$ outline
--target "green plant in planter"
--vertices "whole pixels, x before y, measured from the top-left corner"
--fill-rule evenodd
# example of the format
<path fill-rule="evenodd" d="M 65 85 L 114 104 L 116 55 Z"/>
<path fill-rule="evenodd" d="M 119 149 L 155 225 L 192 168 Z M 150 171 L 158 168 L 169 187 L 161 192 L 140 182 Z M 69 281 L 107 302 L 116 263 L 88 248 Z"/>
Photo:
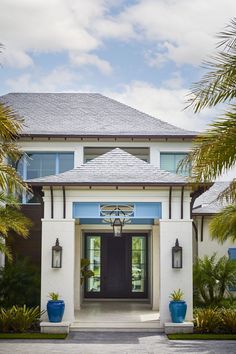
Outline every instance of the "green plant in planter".
<path fill-rule="evenodd" d="M 172 301 L 179 301 L 183 300 L 183 298 L 184 294 L 182 290 L 181 292 L 181 289 L 180 289 L 173 291 L 170 295 L 171 302 Z"/>
<path fill-rule="evenodd" d="M 81 286 L 85 280 L 86 279 L 94 276 L 94 272 L 93 271 L 88 269 L 88 268 L 90 264 L 90 260 L 86 258 L 82 258 L 81 261 Z"/>
<path fill-rule="evenodd" d="M 187 306 L 186 302 L 183 299 L 184 294 L 182 290 L 180 289 L 177 290 L 173 291 L 170 295 L 171 300 L 169 304 L 169 308 L 171 316 L 172 322 L 175 323 L 180 323 L 184 322 L 186 314 Z"/>
<path fill-rule="evenodd" d="M 49 298 L 53 301 L 58 301 L 59 299 L 59 294 L 58 293 L 50 292 L 48 296 L 49 296 Z"/>
<path fill-rule="evenodd" d="M 52 299 L 48 301 L 47 306 L 47 311 L 48 317 L 50 322 L 61 322 L 62 320 L 65 308 L 65 304 L 63 300 L 59 300 L 59 294 L 54 292 L 50 292 L 52 293 L 49 293 L 49 298 Z"/>

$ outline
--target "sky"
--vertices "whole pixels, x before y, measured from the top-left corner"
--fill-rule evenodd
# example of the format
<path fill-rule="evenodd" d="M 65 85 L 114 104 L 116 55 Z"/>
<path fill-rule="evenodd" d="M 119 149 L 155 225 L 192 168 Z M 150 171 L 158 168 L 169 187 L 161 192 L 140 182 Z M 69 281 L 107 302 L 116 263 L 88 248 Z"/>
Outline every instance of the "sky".
<path fill-rule="evenodd" d="M 187 96 L 192 84 L 200 79 L 204 70 L 201 66 L 202 61 L 215 53 L 218 39 L 215 35 L 225 28 L 236 12 L 236 0 L 83 0 L 0 0 L 0 41 L 4 46 L 0 59 L 0 95 L 10 92 L 98 92 L 180 127 L 199 131 L 204 129 L 220 112 L 213 110 L 206 110 L 195 116 L 190 108 L 185 111 Z"/>

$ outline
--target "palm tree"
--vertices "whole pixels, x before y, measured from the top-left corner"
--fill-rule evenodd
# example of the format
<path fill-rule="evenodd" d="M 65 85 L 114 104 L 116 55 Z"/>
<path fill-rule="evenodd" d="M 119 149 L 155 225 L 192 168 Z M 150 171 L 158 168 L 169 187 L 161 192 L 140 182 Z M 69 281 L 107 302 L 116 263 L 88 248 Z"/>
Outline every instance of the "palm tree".
<path fill-rule="evenodd" d="M 229 205 L 222 210 L 212 221 L 209 226 L 211 235 L 212 235 L 212 239 L 216 239 L 217 240 L 221 243 L 223 244 L 227 239 L 231 239 L 232 242 L 236 241 L 236 204 L 231 204 L 233 205 Z"/>
<path fill-rule="evenodd" d="M 22 214 L 19 209 L 19 204 L 15 197 L 18 193 L 28 189 L 27 184 L 23 182 L 20 176 L 15 169 L 8 163 L 10 159 L 12 162 L 16 161 L 20 158 L 21 154 L 16 142 L 19 133 L 22 128 L 23 121 L 15 114 L 11 108 L 0 103 L 0 192 L 0 252 L 4 253 L 11 260 L 11 253 L 9 248 L 6 244 L 6 240 L 10 230 L 11 230 L 24 237 L 27 237 L 29 233 L 29 229 L 31 225 L 31 221 Z"/>
<path fill-rule="evenodd" d="M 201 259 L 197 260 L 193 267 L 193 277 L 195 298 L 199 301 L 209 305 L 216 305 L 220 303 L 223 298 L 227 288 L 231 286 L 235 286 L 236 280 L 236 263 L 225 256 L 217 259 L 215 253 L 210 257 L 206 256 Z"/>
<path fill-rule="evenodd" d="M 226 28 L 227 29 L 219 34 L 220 42 L 218 46 L 218 52 L 211 60 L 204 63 L 205 68 L 207 71 L 201 80 L 193 85 L 188 102 L 188 107 L 191 106 L 196 114 L 206 107 L 210 108 L 225 103 L 227 107 L 226 111 L 212 123 L 207 131 L 199 135 L 194 141 L 194 146 L 192 150 L 180 167 L 183 168 L 190 163 L 192 167 L 192 177 L 195 182 L 208 182 L 214 180 L 224 172 L 234 166 L 236 162 L 236 84 L 236 18 L 234 18 Z M 235 227 L 231 227 L 231 223 L 236 217 L 236 208 L 233 206 L 223 210 L 221 214 L 212 221 L 210 230 L 213 236 L 221 241 L 229 237 L 236 239 L 236 232 Z M 236 200 L 236 179 L 233 179 L 229 186 L 219 197 L 226 198 L 235 204 Z M 226 224 L 219 226 L 222 221 Z M 229 233 L 226 229 L 231 230 Z M 224 227 L 227 223 L 228 227 Z"/>

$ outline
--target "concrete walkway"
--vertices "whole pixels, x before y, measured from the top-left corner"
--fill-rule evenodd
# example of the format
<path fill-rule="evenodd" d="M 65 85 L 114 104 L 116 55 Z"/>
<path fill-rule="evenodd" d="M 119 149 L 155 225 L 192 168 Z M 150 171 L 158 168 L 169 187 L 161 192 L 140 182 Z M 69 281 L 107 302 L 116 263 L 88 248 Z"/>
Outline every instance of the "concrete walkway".
<path fill-rule="evenodd" d="M 69 339 L 62 341 L 44 341 L 40 340 L 30 341 L 22 341 L 17 340 L 13 341 L 0 341 L 0 354 L 58 354 L 114 354 L 118 353 L 125 354 L 171 354 L 175 353 L 188 354 L 198 353 L 205 354 L 235 354 L 236 341 L 169 341 L 165 335 L 155 335 L 152 333 L 125 333 L 103 332 L 85 332 L 83 333 L 72 333 Z"/>

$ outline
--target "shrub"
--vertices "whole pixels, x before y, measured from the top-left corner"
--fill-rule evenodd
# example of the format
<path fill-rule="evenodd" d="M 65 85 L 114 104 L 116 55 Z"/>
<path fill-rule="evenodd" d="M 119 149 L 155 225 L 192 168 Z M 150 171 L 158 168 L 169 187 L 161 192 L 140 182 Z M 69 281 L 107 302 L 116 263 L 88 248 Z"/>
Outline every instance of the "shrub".
<path fill-rule="evenodd" d="M 196 328 L 197 331 L 203 333 L 211 333 L 218 332 L 221 326 L 222 321 L 221 318 L 219 310 L 216 308 L 204 308 L 200 309 L 195 309 L 194 314 L 194 324 Z"/>
<path fill-rule="evenodd" d="M 236 333 L 236 309 L 223 309 L 219 312 L 221 312 L 222 325 L 222 329 L 224 332 L 231 333 Z"/>
<path fill-rule="evenodd" d="M 218 259 L 216 257 L 216 253 L 210 257 L 206 256 L 202 259 L 198 259 L 193 268 L 194 293 L 194 297 L 195 303 L 202 303 L 205 305 L 209 305 L 218 306 L 223 299 L 225 294 L 228 287 L 235 285 L 236 281 L 236 262 L 230 260 L 225 256 Z"/>
<path fill-rule="evenodd" d="M 22 306 L 25 304 L 28 306 L 35 306 L 39 305 L 40 299 L 40 270 L 36 267 L 31 264 L 26 258 L 19 258 L 13 263 L 7 264 L 5 268 L 0 268 L 0 305 L 6 308 L 8 308 L 14 305 Z"/>
<path fill-rule="evenodd" d="M 20 333 L 33 328 L 38 322 L 40 318 L 44 311 L 40 312 L 39 306 L 32 308 L 30 308 L 25 305 L 23 306 L 14 306 L 9 309 L 0 308 L 0 331 L 3 332 L 9 332 L 11 331 Z"/>
<path fill-rule="evenodd" d="M 10 325 L 11 321 L 11 317 L 9 311 L 10 310 L 5 310 L 4 308 L 0 308 L 0 332 L 5 332 L 3 333 L 9 332 L 11 327 Z"/>

